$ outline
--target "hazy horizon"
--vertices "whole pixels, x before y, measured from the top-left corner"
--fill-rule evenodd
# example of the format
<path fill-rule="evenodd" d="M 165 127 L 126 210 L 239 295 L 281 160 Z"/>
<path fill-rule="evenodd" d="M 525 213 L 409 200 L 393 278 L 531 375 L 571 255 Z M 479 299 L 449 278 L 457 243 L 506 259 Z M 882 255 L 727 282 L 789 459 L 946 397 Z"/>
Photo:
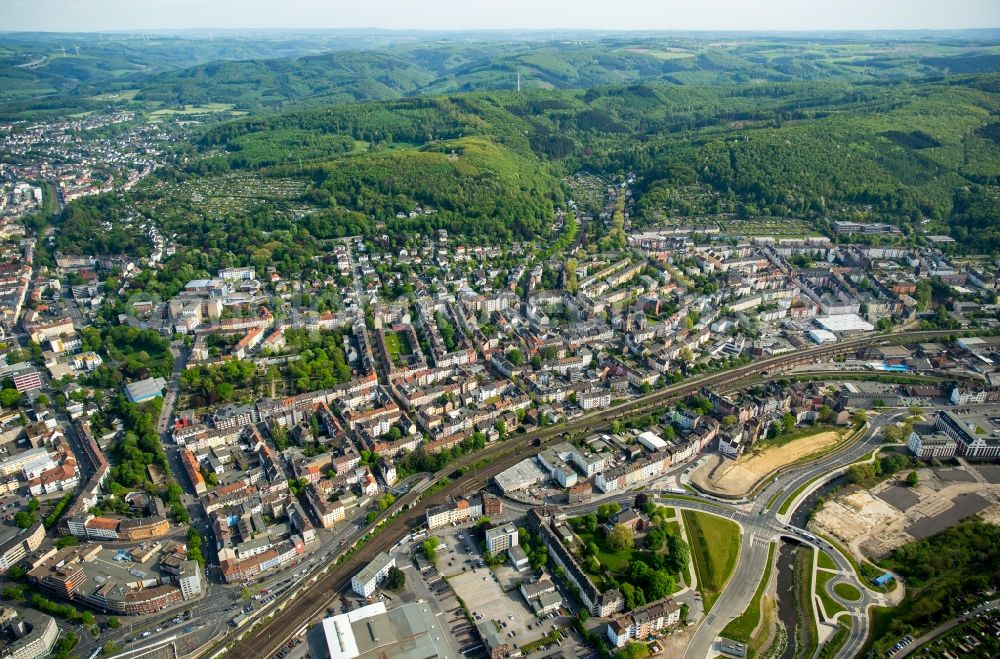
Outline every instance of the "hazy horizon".
<path fill-rule="evenodd" d="M 146 0 L 140 3 L 117 0 L 5 0 L 5 32 L 106 32 L 142 30 L 318 30 L 329 29 L 446 31 L 537 30 L 773 32 L 960 30 L 1000 28 L 1000 3 L 996 0 L 957 0 L 948 4 L 930 0 L 848 0 L 806 3 L 793 0 L 758 0 L 754 2 L 731 0 L 677 0 L 668 3 L 639 0 L 620 0 L 612 5 L 596 0 L 577 0 L 571 3 L 516 0 L 485 5 L 455 0 L 429 0 L 419 4 L 406 0 L 380 0 L 360 6 L 338 1 L 287 0 L 278 5 L 266 0 Z"/>

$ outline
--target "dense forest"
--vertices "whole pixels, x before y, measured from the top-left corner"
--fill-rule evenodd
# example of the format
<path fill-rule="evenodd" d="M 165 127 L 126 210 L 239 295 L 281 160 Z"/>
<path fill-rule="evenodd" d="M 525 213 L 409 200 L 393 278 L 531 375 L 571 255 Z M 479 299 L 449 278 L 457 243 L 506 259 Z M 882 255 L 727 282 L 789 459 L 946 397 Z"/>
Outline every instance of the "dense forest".
<path fill-rule="evenodd" d="M 872 643 L 876 651 L 887 651 L 903 634 L 932 627 L 959 614 L 982 591 L 994 588 L 1000 581 L 1000 527 L 972 518 L 931 537 L 905 545 L 895 550 L 885 562 L 886 566 L 906 578 L 907 597 L 899 607 L 882 611 L 874 617 Z"/>
<path fill-rule="evenodd" d="M 146 239 L 136 231 L 102 229 L 101 219 L 125 218 L 130 206 L 147 212 L 183 243 L 202 251 L 195 264 L 210 270 L 213 263 L 266 265 L 280 260 L 293 273 L 314 263 L 324 240 L 355 234 L 371 235 L 380 226 L 399 243 L 439 228 L 477 240 L 550 237 L 554 209 L 565 206 L 566 190 L 560 178 L 581 170 L 612 175 L 635 174 L 634 190 L 639 200 L 633 223 L 652 222 L 667 216 L 730 213 L 743 217 L 800 218 L 822 228 L 837 218 L 897 223 L 911 242 L 924 232 L 949 234 L 976 251 L 999 253 L 1000 156 L 995 117 L 1000 110 L 997 74 L 935 80 L 856 85 L 841 83 L 765 83 L 716 87 L 633 85 L 562 91 L 485 92 L 291 110 L 209 126 L 183 149 L 187 162 L 182 168 L 163 170 L 156 182 L 122 197 L 104 196 L 72 203 L 65 212 L 58 246 L 65 251 L 142 253 Z M 302 195 L 281 201 L 262 199 L 219 215 L 177 194 L 176 183 L 204 180 L 210 188 L 226 188 L 220 177 L 236 174 L 301 183 Z M 289 203 L 304 204 L 311 212 L 286 213 Z"/>

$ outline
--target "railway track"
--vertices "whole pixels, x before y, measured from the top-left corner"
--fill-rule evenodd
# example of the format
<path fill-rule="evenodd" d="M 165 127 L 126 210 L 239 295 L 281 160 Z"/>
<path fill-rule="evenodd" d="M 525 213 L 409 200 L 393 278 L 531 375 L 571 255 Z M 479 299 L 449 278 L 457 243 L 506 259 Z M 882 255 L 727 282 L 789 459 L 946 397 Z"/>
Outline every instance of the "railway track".
<path fill-rule="evenodd" d="M 353 574 L 380 552 L 388 550 L 406 534 L 422 524 L 426 507 L 442 503 L 449 497 L 481 488 L 496 474 L 541 451 L 546 444 L 562 438 L 565 433 L 589 432 L 606 426 L 612 421 L 680 400 L 707 387 L 738 388 L 771 370 L 849 354 L 870 346 L 904 342 L 917 342 L 954 335 L 953 331 L 931 331 L 904 332 L 876 337 L 862 337 L 759 360 L 750 364 L 667 387 L 638 399 L 620 403 L 565 423 L 534 431 L 465 456 L 432 476 L 432 482 L 437 482 L 476 462 L 489 458 L 493 460 L 481 469 L 460 475 L 432 496 L 412 491 L 403 497 L 378 520 L 363 530 L 361 537 L 370 534 L 385 517 L 399 512 L 398 517 L 386 522 L 379 532 L 350 558 L 323 575 L 270 620 L 252 630 L 234 647 L 224 650 L 231 639 L 225 640 L 208 651 L 204 656 L 217 656 L 223 651 L 235 659 L 257 659 L 274 655 L 298 630 L 325 611 L 338 592 L 347 587 Z"/>

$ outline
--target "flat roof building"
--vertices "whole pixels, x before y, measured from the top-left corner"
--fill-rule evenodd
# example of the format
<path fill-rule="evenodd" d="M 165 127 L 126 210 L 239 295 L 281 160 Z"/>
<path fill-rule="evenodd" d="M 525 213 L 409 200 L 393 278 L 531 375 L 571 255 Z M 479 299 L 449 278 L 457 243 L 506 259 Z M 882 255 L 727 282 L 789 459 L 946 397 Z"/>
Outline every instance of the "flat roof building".
<path fill-rule="evenodd" d="M 849 313 L 815 318 L 814 322 L 821 328 L 834 333 L 858 332 L 871 331 L 875 330 L 874 326 L 863 319 L 858 314 Z"/>
<path fill-rule="evenodd" d="M 447 635 L 427 603 L 406 604 L 388 611 L 381 601 L 346 613 L 324 619 L 322 625 L 330 659 L 352 659 L 362 656 L 375 656 L 385 659 L 423 659 L 427 657 L 449 657 L 452 653 L 445 639 Z"/>
<path fill-rule="evenodd" d="M 659 451 L 664 449 L 668 446 L 667 442 L 654 433 L 649 431 L 645 431 L 638 436 L 638 442 L 651 451 Z"/>
<path fill-rule="evenodd" d="M 162 391 L 166 386 L 166 380 L 163 378 L 149 378 L 132 383 L 125 385 L 125 394 L 128 400 L 133 403 L 140 403 L 162 395 Z"/>
<path fill-rule="evenodd" d="M 379 582 L 387 575 L 390 568 L 396 565 L 394 557 L 385 552 L 380 552 L 371 562 L 356 575 L 352 579 L 352 589 L 359 595 L 366 598 L 372 595 Z"/>
<path fill-rule="evenodd" d="M 494 480 L 504 493 L 514 492 L 525 489 L 543 481 L 548 475 L 541 469 L 533 458 L 528 458 L 495 475 Z"/>

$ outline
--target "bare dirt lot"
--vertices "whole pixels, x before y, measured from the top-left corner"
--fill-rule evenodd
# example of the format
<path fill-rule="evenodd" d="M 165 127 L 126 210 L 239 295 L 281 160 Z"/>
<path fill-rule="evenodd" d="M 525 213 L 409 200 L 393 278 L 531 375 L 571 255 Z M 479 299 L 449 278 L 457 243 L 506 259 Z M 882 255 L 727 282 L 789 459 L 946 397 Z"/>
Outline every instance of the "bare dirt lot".
<path fill-rule="evenodd" d="M 693 473 L 691 479 L 698 486 L 707 491 L 732 496 L 740 496 L 749 492 L 760 481 L 766 478 L 777 469 L 825 450 L 837 443 L 841 438 L 841 434 L 835 431 L 825 431 L 793 440 L 780 446 L 776 445 L 767 446 L 758 452 L 743 455 L 735 461 L 717 454 L 712 456 Z"/>
<path fill-rule="evenodd" d="M 976 483 L 971 473 L 956 468 L 918 470 L 920 485 L 903 490 L 898 479 L 890 479 L 870 489 L 848 490 L 829 500 L 813 516 L 810 527 L 836 537 L 856 553 L 868 557 L 882 556 L 896 548 L 917 538 L 922 538 L 939 531 L 969 515 L 978 513 L 987 518 L 1000 512 L 996 502 L 1000 493 L 1000 486 Z M 960 471 L 964 477 L 956 477 Z"/>

